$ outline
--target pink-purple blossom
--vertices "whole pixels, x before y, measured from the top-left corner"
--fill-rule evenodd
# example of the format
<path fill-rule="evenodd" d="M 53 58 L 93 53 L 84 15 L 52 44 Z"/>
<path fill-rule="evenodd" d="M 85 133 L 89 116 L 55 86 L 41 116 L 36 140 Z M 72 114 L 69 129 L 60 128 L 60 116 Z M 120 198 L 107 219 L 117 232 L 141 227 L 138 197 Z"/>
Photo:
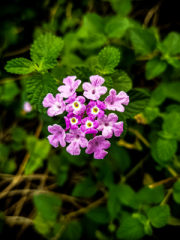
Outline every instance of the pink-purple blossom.
<path fill-rule="evenodd" d="M 75 114 L 71 112 L 69 113 L 68 113 L 67 117 L 64 117 L 66 125 L 66 130 L 71 129 L 69 128 L 73 129 L 77 129 L 79 124 L 81 124 L 81 117 L 79 115 L 75 115 Z"/>
<path fill-rule="evenodd" d="M 84 93 L 83 93 L 86 98 L 93 100 L 97 100 L 99 99 L 101 95 L 105 94 L 107 92 L 107 88 L 105 86 L 101 86 L 104 82 L 105 81 L 104 78 L 103 78 L 98 75 L 94 75 L 90 77 L 90 79 L 91 83 L 85 82 L 82 86 L 84 90 Z"/>
<path fill-rule="evenodd" d="M 81 120 L 82 124 L 80 128 L 81 128 L 81 130 L 87 134 L 92 134 L 94 135 L 98 132 L 97 129 L 99 125 L 99 122 L 92 117 L 87 117 Z"/>
<path fill-rule="evenodd" d="M 70 132 L 66 134 L 66 140 L 69 144 L 70 143 L 68 147 L 66 148 L 67 152 L 68 152 L 72 155 L 79 155 L 81 151 L 80 147 L 84 148 L 88 146 L 88 141 L 85 137 L 85 133 L 79 128 L 77 129 L 70 129 Z"/>
<path fill-rule="evenodd" d="M 66 111 L 68 112 L 72 112 L 76 115 L 81 115 L 86 110 L 86 106 L 84 105 L 85 101 L 85 98 L 81 96 L 76 97 L 76 93 L 73 94 L 73 95 L 68 98 L 65 102 L 69 103 L 66 107 Z"/>
<path fill-rule="evenodd" d="M 95 118 L 95 117 L 102 118 L 104 115 L 104 110 L 106 109 L 106 105 L 101 101 L 97 100 L 97 102 L 95 101 L 90 101 L 88 105 L 87 106 L 87 110 L 86 108 L 87 115 L 92 117 Z"/>
<path fill-rule="evenodd" d="M 105 140 L 105 136 L 104 138 L 102 135 L 95 137 L 89 141 L 88 146 L 85 152 L 88 154 L 90 154 L 94 153 L 94 158 L 97 159 L 102 159 L 106 156 L 108 152 L 104 151 L 106 150 L 103 150 L 109 148 L 111 144 L 110 143 L 108 140 Z"/>
<path fill-rule="evenodd" d="M 63 85 L 59 87 L 58 86 L 58 91 L 61 92 L 61 96 L 65 98 L 67 98 L 73 94 L 74 94 L 76 90 L 79 86 L 81 84 L 81 80 L 76 80 L 75 82 L 76 76 L 68 76 L 68 77 L 63 79 L 63 83 L 66 85 Z"/>
<path fill-rule="evenodd" d="M 63 100 L 63 96 L 62 98 L 61 94 L 56 94 L 56 95 L 55 99 L 52 94 L 48 93 L 46 97 L 44 98 L 43 102 L 43 106 L 47 108 L 48 106 L 47 114 L 51 117 L 61 114 L 65 111 L 66 107 L 65 102 Z"/>
<path fill-rule="evenodd" d="M 117 123 L 118 117 L 116 114 L 112 113 L 107 116 L 105 115 L 103 118 L 99 118 L 98 120 L 99 124 L 98 131 L 102 131 L 102 136 L 104 136 L 106 138 L 111 138 L 113 134 L 113 131 L 116 137 L 119 137 L 123 131 L 123 123 L 122 121 L 118 122 Z"/>
<path fill-rule="evenodd" d="M 25 101 L 27 102 L 24 102 L 23 106 L 23 110 L 26 112 L 31 112 L 32 111 L 32 107 L 29 102 Z"/>
<path fill-rule="evenodd" d="M 120 112 L 124 112 L 125 109 L 123 105 L 128 105 L 129 101 L 129 96 L 123 91 L 119 92 L 116 96 L 116 91 L 115 89 L 111 89 L 109 92 L 109 96 L 105 99 L 105 103 L 107 107 L 108 110 L 116 110 Z"/>
<path fill-rule="evenodd" d="M 54 126 L 48 126 L 48 131 L 52 134 L 54 135 L 50 135 L 47 137 L 49 141 L 52 146 L 57 147 L 59 146 L 59 144 L 63 147 L 67 146 L 66 145 L 65 139 L 66 135 L 65 130 L 60 126 L 56 124 L 52 125 Z"/>

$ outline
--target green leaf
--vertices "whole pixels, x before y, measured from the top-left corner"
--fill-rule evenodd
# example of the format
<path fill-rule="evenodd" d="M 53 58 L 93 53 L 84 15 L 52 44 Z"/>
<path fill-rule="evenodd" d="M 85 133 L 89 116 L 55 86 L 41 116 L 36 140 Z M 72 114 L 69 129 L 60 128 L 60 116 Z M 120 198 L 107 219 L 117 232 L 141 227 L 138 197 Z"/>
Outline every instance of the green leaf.
<path fill-rule="evenodd" d="M 164 196 L 164 188 L 162 185 L 154 188 L 148 188 L 150 187 L 146 186 L 140 189 L 136 195 L 136 197 L 140 203 L 157 204 L 161 202 L 163 200 Z"/>
<path fill-rule="evenodd" d="M 119 201 L 123 204 L 128 206 L 132 206 L 133 200 L 135 197 L 135 193 L 133 189 L 128 185 L 124 184 L 119 184 L 118 189 L 118 195 Z"/>
<path fill-rule="evenodd" d="M 7 66 L 6 64 L 5 69 L 8 72 L 18 74 L 28 74 L 34 71 L 35 71 L 35 64 L 31 61 L 27 59 L 23 58 L 15 58 L 17 59 L 13 59 L 7 62 Z"/>
<path fill-rule="evenodd" d="M 158 45 L 157 46 L 160 51 L 164 54 L 174 55 L 178 53 L 180 53 L 180 36 L 179 34 L 174 32 L 170 32 L 167 36 L 162 43 L 158 43 Z"/>
<path fill-rule="evenodd" d="M 91 33 L 90 36 L 87 37 L 81 45 L 82 47 L 82 49 L 89 50 L 96 49 L 102 47 L 103 47 L 107 40 L 106 36 L 104 34 L 100 33 Z"/>
<path fill-rule="evenodd" d="M 144 226 L 139 220 L 139 219 L 131 217 L 128 217 L 122 222 L 118 230 L 117 231 L 117 235 L 118 239 L 131 240 L 141 239 L 145 234 L 144 230 Z"/>
<path fill-rule="evenodd" d="M 14 98 L 20 91 L 15 82 L 8 82 L 10 83 L 5 83 L 2 87 L 2 91 L 0 96 L 0 100 L 3 101 L 12 101 Z"/>
<path fill-rule="evenodd" d="M 0 143 L 0 154 L 1 152 L 0 157 L 0 163 L 2 161 L 6 161 L 9 155 L 10 149 L 9 147 L 4 145 L 5 144 Z"/>
<path fill-rule="evenodd" d="M 165 99 L 165 93 L 164 89 L 160 84 L 151 94 L 150 100 L 149 104 L 152 106 L 157 106 L 162 104 L 162 103 Z"/>
<path fill-rule="evenodd" d="M 53 76 L 49 73 L 45 73 L 44 75 L 37 74 L 28 79 L 27 86 L 28 99 L 30 103 L 30 104 L 34 105 L 37 110 L 42 113 L 42 112 L 46 113 L 47 110 L 43 107 L 42 103 L 44 98 L 45 98 L 48 93 L 51 93 L 55 95 L 57 92 L 56 82 L 55 81 Z"/>
<path fill-rule="evenodd" d="M 114 16 L 116 17 L 111 17 L 109 21 L 106 23 L 105 27 L 105 31 L 108 37 L 111 38 L 121 38 L 126 32 L 126 31 L 130 25 L 129 22 L 130 21 L 126 18 L 125 18 L 118 16 Z"/>
<path fill-rule="evenodd" d="M 106 208 L 104 207 L 98 207 L 96 208 L 91 210 L 85 215 L 89 218 L 94 221 L 98 223 L 105 224 L 103 223 L 108 223 L 110 221 L 110 217 Z"/>
<path fill-rule="evenodd" d="M 108 200 L 107 204 L 107 208 L 109 212 L 112 219 L 115 218 L 121 207 L 120 202 L 118 198 L 118 195 L 119 187 L 115 185 L 110 185 L 109 188 Z"/>
<path fill-rule="evenodd" d="M 36 230 L 38 232 L 44 236 L 46 236 L 50 233 L 51 229 L 51 225 L 42 218 L 42 214 L 39 212 L 33 221 L 34 225 L 34 227 Z"/>
<path fill-rule="evenodd" d="M 173 137 L 175 137 L 179 136 L 180 128 L 180 113 L 178 112 L 172 112 L 168 114 L 167 114 L 165 118 L 164 117 L 164 121 L 162 127 L 163 131 L 167 133 Z"/>
<path fill-rule="evenodd" d="M 154 36 L 154 35 L 147 31 L 148 30 L 137 28 L 137 29 L 135 28 L 130 30 L 130 39 L 134 47 L 136 52 L 144 55 L 150 53 L 155 49 L 156 45 L 156 40 Z"/>
<path fill-rule="evenodd" d="M 87 28 L 90 32 L 95 32 L 100 33 L 98 32 L 103 33 L 104 31 L 104 26 L 102 18 L 98 15 L 94 13 L 88 13 L 90 14 L 86 14 L 84 17 L 83 22 L 83 27 Z"/>
<path fill-rule="evenodd" d="M 26 132 L 23 128 L 19 127 L 18 127 L 14 129 L 13 130 L 12 135 L 12 139 L 16 142 L 20 143 L 25 140 L 26 136 Z"/>
<path fill-rule="evenodd" d="M 169 159 L 168 160 L 162 159 L 159 157 L 157 150 L 157 142 L 153 142 L 151 146 L 151 154 L 154 160 L 159 164 L 164 166 L 165 165 L 168 163 Z"/>
<path fill-rule="evenodd" d="M 97 177 L 99 181 L 104 183 L 105 186 L 108 186 L 112 184 L 114 179 L 113 177 L 113 173 L 111 169 L 111 165 L 110 165 L 109 161 L 106 161 L 102 163 L 94 163 L 96 164 L 100 164 L 100 168 L 98 170 L 98 175 Z"/>
<path fill-rule="evenodd" d="M 127 92 L 132 89 L 132 81 L 128 75 L 127 74 L 127 73 L 121 70 L 119 72 L 118 70 L 114 73 L 113 73 L 111 77 L 112 77 L 113 81 L 113 87 L 117 92 L 118 94 L 120 91 L 124 91 Z"/>
<path fill-rule="evenodd" d="M 166 70 L 167 65 L 166 61 L 162 60 L 158 57 L 154 57 L 154 58 L 148 61 L 146 65 L 146 70 L 145 75 L 146 73 L 146 79 L 149 80 L 154 78 L 158 76 Z"/>
<path fill-rule="evenodd" d="M 60 37 L 54 36 L 50 33 L 46 33 L 45 35 L 42 35 L 37 38 L 31 47 L 30 51 L 31 57 L 34 63 L 38 64 L 39 70 L 52 69 L 57 63 L 57 57 L 59 56 L 64 44 L 63 40 Z"/>
<path fill-rule="evenodd" d="M 0 167 L 2 172 L 5 173 L 9 174 L 13 173 L 16 169 L 17 168 L 15 160 L 11 159 L 6 161 L 5 161 L 1 163 L 1 167 Z"/>
<path fill-rule="evenodd" d="M 129 95 L 130 101 L 128 105 L 126 107 L 125 105 L 125 110 L 122 114 L 123 117 L 128 118 L 132 118 L 136 115 L 143 111 L 149 100 L 149 95 L 148 95 L 142 91 L 136 90 L 130 90 L 127 94 Z"/>
<path fill-rule="evenodd" d="M 180 96 L 179 92 L 180 86 L 180 82 L 174 82 L 170 83 L 164 83 L 162 86 L 164 90 L 165 94 L 166 97 L 174 100 L 180 102 Z"/>
<path fill-rule="evenodd" d="M 153 121 L 154 119 L 158 117 L 160 112 L 159 113 L 159 108 L 155 107 L 153 107 L 147 106 L 144 110 L 144 115 L 148 122 L 149 123 Z"/>
<path fill-rule="evenodd" d="M 111 1 L 111 5 L 114 11 L 118 13 L 117 14 L 124 16 L 128 14 L 131 10 L 132 8 L 131 1 L 133 0 L 119 0 L 115 1 Z"/>
<path fill-rule="evenodd" d="M 160 228 L 166 225 L 168 221 L 168 219 L 170 216 L 170 209 L 168 205 L 164 205 L 160 206 L 157 206 L 153 207 L 148 210 L 147 215 L 152 225 L 157 228 Z"/>
<path fill-rule="evenodd" d="M 152 228 L 150 224 L 150 222 L 148 219 L 144 225 L 144 229 L 145 233 L 151 236 L 153 232 Z"/>
<path fill-rule="evenodd" d="M 180 203 L 180 181 L 179 180 L 175 182 L 173 186 L 173 197 L 174 201 L 176 201 L 179 205 Z"/>
<path fill-rule="evenodd" d="M 31 155 L 30 158 L 27 163 L 25 169 L 25 174 L 27 175 L 32 173 L 38 169 L 39 168 L 43 166 L 43 160 L 42 158 L 35 155 Z"/>
<path fill-rule="evenodd" d="M 115 68 L 118 64 L 120 60 L 120 53 L 118 49 L 113 47 L 108 46 L 108 47 L 103 48 L 100 52 L 98 56 L 98 61 L 100 66 L 101 66 L 103 74 L 108 74 L 111 69 Z"/>
<path fill-rule="evenodd" d="M 179 69 L 180 67 L 180 61 L 175 57 L 169 57 L 166 59 L 169 64 L 174 67 Z"/>
<path fill-rule="evenodd" d="M 74 220 L 70 222 L 69 223 L 66 228 L 61 237 L 62 240 L 79 240 L 81 236 L 82 228 L 80 222 Z"/>
<path fill-rule="evenodd" d="M 95 185 L 91 179 L 89 178 L 85 179 L 85 180 L 81 182 L 76 184 L 75 188 L 73 189 L 72 196 L 81 197 L 90 197 L 94 195 L 96 193 L 97 189 Z"/>
<path fill-rule="evenodd" d="M 157 141 L 157 152 L 159 157 L 162 161 L 166 161 L 170 159 L 173 156 L 177 149 L 177 141 L 172 139 L 165 139 L 159 138 Z"/>
<path fill-rule="evenodd" d="M 34 195 L 33 197 L 33 201 L 35 205 L 37 210 L 41 215 L 44 221 L 47 222 L 53 222 L 55 221 L 57 216 L 60 209 L 61 204 L 61 200 L 56 196 L 51 194 L 40 194 L 38 195 Z"/>

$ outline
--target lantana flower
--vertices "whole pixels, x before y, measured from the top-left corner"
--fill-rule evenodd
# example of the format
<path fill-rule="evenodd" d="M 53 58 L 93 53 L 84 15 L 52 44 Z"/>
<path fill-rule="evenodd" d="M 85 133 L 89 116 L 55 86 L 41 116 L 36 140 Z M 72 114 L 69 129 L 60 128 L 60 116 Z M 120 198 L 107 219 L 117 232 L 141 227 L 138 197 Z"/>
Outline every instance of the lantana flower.
<path fill-rule="evenodd" d="M 86 108 L 87 107 L 83 104 L 85 103 L 85 98 L 81 96 L 76 97 L 76 93 L 73 94 L 73 95 L 69 97 L 69 98 L 65 101 L 69 103 L 66 107 L 66 111 L 68 112 L 72 112 L 77 115 L 80 114 L 84 113 L 84 112 Z"/>
<path fill-rule="evenodd" d="M 52 94 L 48 93 L 46 97 L 45 97 L 43 101 L 43 105 L 45 108 L 49 107 L 49 110 L 48 108 L 47 113 L 50 117 L 55 116 L 61 114 L 65 111 L 66 107 L 65 102 L 63 100 L 63 96 L 62 98 L 61 94 L 56 94 L 56 95 L 55 99 Z"/>
<path fill-rule="evenodd" d="M 32 107 L 30 103 L 26 101 L 27 102 L 24 102 L 23 106 L 23 110 L 26 112 L 31 112 L 32 111 Z"/>
<path fill-rule="evenodd" d="M 99 124 L 98 131 L 102 131 L 102 136 L 104 136 L 106 138 L 111 138 L 113 134 L 113 131 L 116 137 L 119 137 L 123 131 L 123 123 L 122 121 L 118 122 L 117 123 L 118 117 L 116 114 L 112 113 L 107 116 L 105 115 L 103 118 L 99 118 L 98 120 Z"/>
<path fill-rule="evenodd" d="M 99 122 L 92 117 L 87 117 L 81 120 L 82 124 L 80 128 L 81 128 L 81 130 L 87 134 L 96 134 L 98 132 L 97 129 L 99 125 Z"/>
<path fill-rule="evenodd" d="M 47 137 L 49 141 L 52 146 L 57 147 L 59 146 L 59 144 L 63 147 L 67 146 L 66 145 L 65 138 L 66 137 L 65 130 L 60 126 L 56 124 L 52 125 L 54 126 L 48 126 L 48 131 L 54 135 L 50 135 Z"/>
<path fill-rule="evenodd" d="M 81 80 L 76 80 L 75 82 L 76 76 L 68 76 L 67 78 L 63 79 L 63 83 L 66 85 L 63 85 L 59 87 L 58 86 L 58 91 L 61 92 L 61 96 L 65 98 L 67 98 L 73 94 L 74 94 L 76 90 L 79 86 L 81 84 Z"/>
<path fill-rule="evenodd" d="M 106 156 L 108 152 L 107 152 L 103 150 L 109 148 L 111 144 L 109 144 L 111 143 L 107 140 L 104 139 L 106 138 L 100 135 L 95 137 L 89 141 L 88 146 L 85 152 L 88 154 L 94 153 L 94 158 L 97 159 L 102 159 Z"/>
<path fill-rule="evenodd" d="M 116 91 L 115 89 L 111 89 L 109 92 L 109 96 L 105 99 L 105 103 L 107 107 L 108 110 L 116 110 L 120 112 L 124 112 L 125 109 L 123 105 L 128 105 L 129 101 L 129 97 L 124 91 L 118 92 L 120 93 L 116 95 Z"/>
<path fill-rule="evenodd" d="M 80 147 L 84 148 L 87 147 L 88 143 L 88 141 L 85 137 L 85 133 L 79 128 L 77 129 L 70 129 L 70 132 L 66 134 L 66 141 L 71 144 L 66 148 L 67 152 L 68 152 L 72 155 L 79 155 L 81 151 Z"/>
<path fill-rule="evenodd" d="M 98 75 L 94 75 L 90 77 L 90 79 L 91 83 L 85 82 L 82 86 L 84 90 L 84 93 L 83 93 L 86 98 L 93 100 L 97 100 L 99 99 L 101 95 L 105 94 L 107 92 L 107 88 L 105 86 L 101 86 L 104 82 L 105 81 L 104 78 L 103 78 Z"/>
<path fill-rule="evenodd" d="M 90 101 L 88 105 L 87 106 L 86 113 L 87 111 L 88 116 L 95 117 L 97 117 L 102 118 L 104 115 L 104 110 L 106 109 L 106 105 L 102 102 L 98 100 L 96 101 L 98 102 L 94 101 Z"/>
<path fill-rule="evenodd" d="M 77 129 L 79 124 L 81 124 L 81 117 L 79 115 L 75 115 L 75 114 L 71 112 L 69 113 L 68 113 L 67 117 L 64 117 L 66 125 L 66 130 L 71 129 L 69 128 L 73 129 Z"/>

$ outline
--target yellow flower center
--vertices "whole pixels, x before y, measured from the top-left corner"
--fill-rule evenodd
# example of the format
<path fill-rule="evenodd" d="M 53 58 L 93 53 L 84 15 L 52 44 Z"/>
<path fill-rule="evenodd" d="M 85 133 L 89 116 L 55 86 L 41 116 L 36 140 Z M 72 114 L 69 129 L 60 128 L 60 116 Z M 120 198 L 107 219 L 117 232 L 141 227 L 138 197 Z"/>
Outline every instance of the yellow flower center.
<path fill-rule="evenodd" d="M 87 125 L 89 127 L 93 126 L 92 125 L 92 123 L 88 122 Z"/>
<path fill-rule="evenodd" d="M 76 102 L 74 102 L 74 107 L 77 108 L 79 107 L 79 104 Z"/>
<path fill-rule="evenodd" d="M 98 112 L 98 108 L 96 106 L 94 109 L 93 107 L 93 112 L 96 113 Z"/>
<path fill-rule="evenodd" d="M 77 121 L 75 120 L 77 119 L 73 118 L 71 119 L 72 123 L 75 123 Z"/>

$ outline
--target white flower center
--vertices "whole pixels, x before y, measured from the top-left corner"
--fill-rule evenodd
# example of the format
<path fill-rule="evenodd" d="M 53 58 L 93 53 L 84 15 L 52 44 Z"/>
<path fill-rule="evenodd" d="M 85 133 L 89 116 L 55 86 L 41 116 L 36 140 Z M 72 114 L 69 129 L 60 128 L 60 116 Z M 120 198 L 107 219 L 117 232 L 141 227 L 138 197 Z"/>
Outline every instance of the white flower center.
<path fill-rule="evenodd" d="M 99 108 L 96 106 L 92 108 L 91 112 L 92 114 L 96 114 L 96 116 L 99 112 Z"/>
<path fill-rule="evenodd" d="M 70 119 L 71 124 L 73 125 L 77 123 L 79 121 L 74 117 Z"/>
<path fill-rule="evenodd" d="M 87 127 L 85 128 L 89 128 L 93 127 L 93 122 L 89 120 L 88 120 L 85 125 Z"/>
<path fill-rule="evenodd" d="M 55 106 L 60 109 L 61 108 L 61 104 L 59 102 L 55 102 Z"/>
<path fill-rule="evenodd" d="M 77 111 L 81 109 L 81 103 L 77 101 L 75 101 L 72 103 L 73 109 Z"/>

